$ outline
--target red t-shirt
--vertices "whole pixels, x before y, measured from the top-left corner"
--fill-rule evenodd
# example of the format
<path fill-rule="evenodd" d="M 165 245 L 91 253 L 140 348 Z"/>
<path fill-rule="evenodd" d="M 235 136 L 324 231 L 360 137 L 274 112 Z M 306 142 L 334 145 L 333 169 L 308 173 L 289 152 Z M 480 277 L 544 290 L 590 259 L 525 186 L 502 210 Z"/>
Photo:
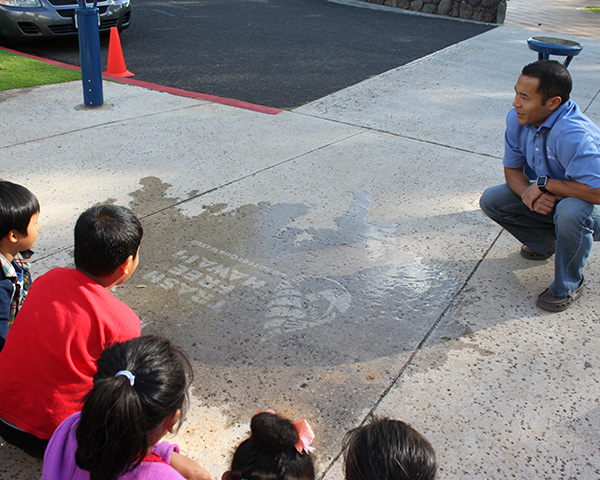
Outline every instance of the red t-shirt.
<path fill-rule="evenodd" d="M 81 409 L 83 396 L 91 389 L 97 361 L 103 349 L 109 345 L 140 336 L 141 332 L 140 320 L 133 310 L 88 276 L 74 269 L 56 268 L 43 275 L 33 282 L 17 319 L 9 332 L 4 349 L 0 353 L 0 416 L 25 431 L 43 439 L 49 439 L 60 423 L 72 414 Z"/>

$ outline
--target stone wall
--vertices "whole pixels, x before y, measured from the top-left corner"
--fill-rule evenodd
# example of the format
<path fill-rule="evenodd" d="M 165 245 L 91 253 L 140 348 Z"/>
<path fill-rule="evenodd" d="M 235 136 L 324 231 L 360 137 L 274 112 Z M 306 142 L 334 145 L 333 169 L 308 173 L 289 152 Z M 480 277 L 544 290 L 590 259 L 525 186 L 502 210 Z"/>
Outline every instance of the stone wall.
<path fill-rule="evenodd" d="M 500 24 L 504 22 L 506 10 L 506 0 L 360 0 L 370 3 L 389 6 L 417 12 L 440 15 L 482 22 Z"/>

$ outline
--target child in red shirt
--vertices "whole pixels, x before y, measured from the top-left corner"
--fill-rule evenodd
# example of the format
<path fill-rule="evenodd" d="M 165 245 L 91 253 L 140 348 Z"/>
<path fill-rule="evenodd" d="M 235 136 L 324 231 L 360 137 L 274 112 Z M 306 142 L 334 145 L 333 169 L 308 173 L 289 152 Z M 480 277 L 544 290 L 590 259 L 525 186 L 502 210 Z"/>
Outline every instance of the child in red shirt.
<path fill-rule="evenodd" d="M 126 281 L 137 268 L 143 228 L 137 218 L 128 208 L 111 205 L 102 205 L 90 208 L 79 217 L 75 229 L 75 269 L 56 268 L 39 277 L 31 286 L 27 299 L 20 311 L 18 320 L 11 329 L 0 358 L 0 434 L 5 440 L 37 458 L 42 458 L 49 439 L 58 425 L 66 418 L 81 409 L 83 396 L 91 389 L 97 361 L 102 351 L 109 345 L 136 337 L 141 334 L 141 322 L 133 310 L 110 293 L 111 288 Z"/>

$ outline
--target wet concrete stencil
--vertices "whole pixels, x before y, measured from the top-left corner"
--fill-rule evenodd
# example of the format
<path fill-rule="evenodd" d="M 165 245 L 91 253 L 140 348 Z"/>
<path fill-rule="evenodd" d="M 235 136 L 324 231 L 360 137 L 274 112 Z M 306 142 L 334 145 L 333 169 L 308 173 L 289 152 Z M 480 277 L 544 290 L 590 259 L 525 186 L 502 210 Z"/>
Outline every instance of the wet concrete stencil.
<path fill-rule="evenodd" d="M 167 197 L 168 185 L 153 177 L 142 181 L 143 188 L 131 194 L 134 211 L 151 211 L 150 204 L 165 209 L 142 219 L 145 231 L 140 265 L 133 279 L 118 289 L 117 294 L 141 315 L 144 333 L 161 333 L 183 344 L 194 361 L 198 377 L 196 395 L 209 405 L 222 406 L 226 401 L 234 419 L 256 407 L 300 410 L 300 415 L 309 416 L 308 410 L 320 416 L 328 430 L 334 425 L 349 428 L 356 419 L 351 415 L 373 402 L 398 371 L 390 371 L 390 357 L 405 358 L 421 340 L 458 287 L 458 281 L 442 267 L 397 246 L 396 225 L 383 225 L 368 221 L 371 192 L 366 188 L 343 200 L 349 204 L 347 212 L 335 220 L 336 228 L 299 228 L 296 220 L 309 211 L 310 205 L 257 203 L 229 210 L 226 204 L 204 205 L 200 215 L 185 216 L 179 207 L 165 208 L 183 200 Z M 188 202 L 205 202 L 202 196 Z"/>

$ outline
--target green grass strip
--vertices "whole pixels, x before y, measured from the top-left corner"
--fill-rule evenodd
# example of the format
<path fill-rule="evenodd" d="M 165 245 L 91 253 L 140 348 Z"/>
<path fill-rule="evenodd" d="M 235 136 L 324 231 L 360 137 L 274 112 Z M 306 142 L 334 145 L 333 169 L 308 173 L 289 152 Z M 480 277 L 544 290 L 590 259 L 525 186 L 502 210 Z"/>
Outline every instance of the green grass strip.
<path fill-rule="evenodd" d="M 81 72 L 67 69 L 19 55 L 0 49 L 0 90 L 4 90 L 71 81 L 81 79 Z"/>
<path fill-rule="evenodd" d="M 598 13 L 600 13 L 600 7 L 585 7 L 584 10 L 593 12 Z"/>

